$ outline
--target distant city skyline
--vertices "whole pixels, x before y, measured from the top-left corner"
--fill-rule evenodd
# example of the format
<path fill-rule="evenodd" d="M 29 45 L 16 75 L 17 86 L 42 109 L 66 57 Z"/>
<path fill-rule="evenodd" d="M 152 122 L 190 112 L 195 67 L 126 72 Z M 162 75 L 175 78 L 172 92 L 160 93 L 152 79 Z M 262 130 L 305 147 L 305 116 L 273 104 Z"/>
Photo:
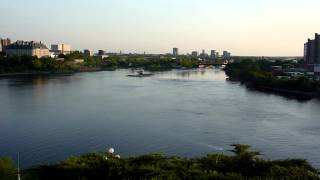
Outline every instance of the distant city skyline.
<path fill-rule="evenodd" d="M 71 0 L 65 1 L 33 0 L 27 1 L 23 0 L 1 1 L 0 12 L 0 37 L 14 40 L 30 40 L 41 41 L 48 46 L 59 43 L 66 43 L 79 50 L 90 49 L 97 51 L 101 49 L 111 52 L 154 53 L 172 53 L 172 47 L 178 47 L 180 55 L 203 50 L 209 51 L 214 49 L 220 52 L 225 50 L 230 51 L 233 55 L 246 56 L 303 56 L 303 43 L 316 32 L 320 32 L 320 25 L 317 21 L 320 13 L 317 9 L 320 5 L 320 1 L 316 0 L 303 1 L 299 0 L 170 0 L 155 1 L 145 0 L 134 1 L 130 0 L 97 0 L 85 1 Z"/>

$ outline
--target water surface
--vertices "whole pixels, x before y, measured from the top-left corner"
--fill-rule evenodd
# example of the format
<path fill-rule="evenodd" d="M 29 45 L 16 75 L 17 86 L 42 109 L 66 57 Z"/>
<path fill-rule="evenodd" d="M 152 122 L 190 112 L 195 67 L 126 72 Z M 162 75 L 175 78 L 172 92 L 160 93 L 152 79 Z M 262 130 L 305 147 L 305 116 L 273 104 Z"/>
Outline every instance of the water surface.
<path fill-rule="evenodd" d="M 320 149 L 320 102 L 316 100 L 303 102 L 274 95 L 248 90 L 237 83 L 227 82 L 224 72 L 218 69 L 206 70 L 177 70 L 160 73 L 148 78 L 131 78 L 126 76 L 131 70 L 120 70 L 112 72 L 93 72 L 70 75 L 38 76 L 0 79 L 0 156 L 8 156 L 15 157 L 20 152 L 22 167 L 28 167 L 41 163 L 54 163 L 69 156 L 94 151 L 103 151 L 109 147 L 113 147 L 123 156 L 130 156 L 153 152 L 160 152 L 168 155 L 199 156 L 212 152 L 222 153 L 230 149 L 229 145 L 233 143 L 244 143 L 252 145 L 254 149 L 262 152 L 265 158 L 271 159 L 300 158 L 308 159 L 316 167 L 320 168 L 320 157 L 318 153 Z"/>

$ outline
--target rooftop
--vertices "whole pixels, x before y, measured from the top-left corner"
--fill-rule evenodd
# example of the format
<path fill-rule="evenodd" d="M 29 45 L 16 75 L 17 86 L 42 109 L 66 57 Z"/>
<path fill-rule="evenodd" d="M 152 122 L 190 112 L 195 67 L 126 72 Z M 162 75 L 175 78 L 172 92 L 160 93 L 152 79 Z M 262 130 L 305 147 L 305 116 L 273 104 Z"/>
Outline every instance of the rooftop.
<path fill-rule="evenodd" d="M 48 49 L 45 44 L 43 44 L 38 42 L 32 41 L 16 41 L 16 42 L 7 46 L 7 49 Z"/>

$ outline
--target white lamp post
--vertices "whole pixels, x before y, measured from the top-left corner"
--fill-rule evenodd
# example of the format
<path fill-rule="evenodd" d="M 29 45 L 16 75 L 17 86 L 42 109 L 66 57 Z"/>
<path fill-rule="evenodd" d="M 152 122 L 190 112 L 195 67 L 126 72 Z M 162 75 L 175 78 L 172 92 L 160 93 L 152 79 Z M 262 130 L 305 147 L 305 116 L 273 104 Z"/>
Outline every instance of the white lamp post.
<path fill-rule="evenodd" d="M 108 152 L 111 154 L 113 154 L 115 150 L 113 149 L 115 148 L 109 148 Z"/>

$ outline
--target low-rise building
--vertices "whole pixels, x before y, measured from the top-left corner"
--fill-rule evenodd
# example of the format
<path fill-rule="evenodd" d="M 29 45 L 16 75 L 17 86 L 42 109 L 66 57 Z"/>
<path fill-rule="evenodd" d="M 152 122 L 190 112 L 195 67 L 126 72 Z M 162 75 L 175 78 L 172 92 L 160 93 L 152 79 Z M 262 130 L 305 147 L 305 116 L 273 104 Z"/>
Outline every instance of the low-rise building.
<path fill-rule="evenodd" d="M 41 42 L 29 41 L 18 41 L 14 43 L 7 46 L 6 47 L 6 52 L 7 56 L 24 56 L 22 55 L 31 56 L 35 56 L 39 58 L 44 57 L 49 57 L 49 50 L 46 45 Z"/>
<path fill-rule="evenodd" d="M 84 51 L 84 55 L 89 56 L 89 57 L 94 55 L 92 50 L 88 49 L 85 49 Z"/>
<path fill-rule="evenodd" d="M 106 51 L 102 50 L 98 50 L 98 55 L 102 56 L 100 55 L 106 55 Z"/>

